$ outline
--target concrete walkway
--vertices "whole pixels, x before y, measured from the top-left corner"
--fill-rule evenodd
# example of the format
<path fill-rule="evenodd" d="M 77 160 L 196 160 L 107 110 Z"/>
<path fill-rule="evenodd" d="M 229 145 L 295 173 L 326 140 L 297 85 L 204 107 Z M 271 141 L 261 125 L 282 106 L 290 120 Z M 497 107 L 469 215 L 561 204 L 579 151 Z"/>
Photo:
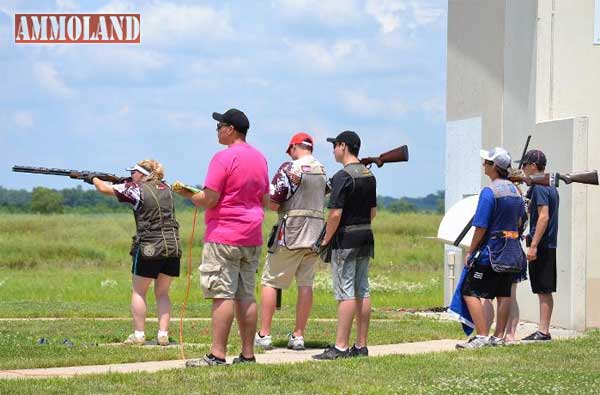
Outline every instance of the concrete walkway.
<path fill-rule="evenodd" d="M 156 361 L 133 363 L 52 368 L 36 369 L 0 370 L 0 379 L 24 379 L 58 377 L 66 378 L 80 375 L 112 373 L 155 372 L 163 370 L 185 368 L 185 360 L 169 360 L 167 361 Z M 374 346 L 369 346 L 370 357 L 399 354 L 407 355 L 454 350 L 458 340 L 445 339 L 432 341 Z M 296 363 L 310 361 L 314 361 L 311 356 L 320 353 L 321 349 L 312 349 L 301 351 L 295 351 L 284 349 L 274 349 L 261 354 L 256 354 L 257 363 L 264 364 Z M 231 363 L 234 357 L 227 357 L 227 362 Z"/>

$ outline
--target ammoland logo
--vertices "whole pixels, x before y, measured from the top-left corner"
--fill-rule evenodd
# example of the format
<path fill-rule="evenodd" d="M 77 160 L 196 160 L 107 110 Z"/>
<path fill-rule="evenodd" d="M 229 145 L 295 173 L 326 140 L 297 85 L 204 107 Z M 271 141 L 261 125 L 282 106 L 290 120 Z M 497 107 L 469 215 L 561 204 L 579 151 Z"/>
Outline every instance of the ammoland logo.
<path fill-rule="evenodd" d="M 140 14 L 15 14 L 15 43 L 19 44 L 24 43 L 140 43 L 140 29 L 141 19 Z"/>

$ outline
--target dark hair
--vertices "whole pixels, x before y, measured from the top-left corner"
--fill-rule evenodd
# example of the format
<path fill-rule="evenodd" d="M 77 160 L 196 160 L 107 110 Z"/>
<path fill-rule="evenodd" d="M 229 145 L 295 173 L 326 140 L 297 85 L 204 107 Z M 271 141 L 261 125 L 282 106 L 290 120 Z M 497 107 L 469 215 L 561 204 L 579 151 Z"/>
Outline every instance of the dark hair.
<path fill-rule="evenodd" d="M 346 145 L 346 146 L 349 152 L 353 155 L 357 157 L 359 154 L 359 148 L 355 146 L 351 146 L 347 144 Z"/>
<path fill-rule="evenodd" d="M 542 172 L 544 171 L 546 166 L 545 165 L 543 166 L 536 163 L 533 164 L 535 164 L 538 171 Z"/>
<path fill-rule="evenodd" d="M 313 147 L 306 144 L 300 143 L 295 145 L 302 149 L 307 150 L 311 152 L 313 152 Z"/>
<path fill-rule="evenodd" d="M 508 169 L 503 169 L 497 166 L 494 166 L 494 168 L 501 179 L 508 179 L 509 172 Z"/>

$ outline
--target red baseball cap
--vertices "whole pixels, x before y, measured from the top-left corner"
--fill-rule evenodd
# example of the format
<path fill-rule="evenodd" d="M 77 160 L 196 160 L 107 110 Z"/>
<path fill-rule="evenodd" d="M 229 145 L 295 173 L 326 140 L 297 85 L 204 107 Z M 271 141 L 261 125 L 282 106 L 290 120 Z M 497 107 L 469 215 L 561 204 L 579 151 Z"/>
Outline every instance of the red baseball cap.
<path fill-rule="evenodd" d="M 289 152 L 292 147 L 293 146 L 297 144 L 302 144 L 306 145 L 310 147 L 313 147 L 313 141 L 312 137 L 308 134 L 304 132 L 300 132 L 293 135 L 289 143 L 287 148 L 286 153 L 290 153 Z"/>

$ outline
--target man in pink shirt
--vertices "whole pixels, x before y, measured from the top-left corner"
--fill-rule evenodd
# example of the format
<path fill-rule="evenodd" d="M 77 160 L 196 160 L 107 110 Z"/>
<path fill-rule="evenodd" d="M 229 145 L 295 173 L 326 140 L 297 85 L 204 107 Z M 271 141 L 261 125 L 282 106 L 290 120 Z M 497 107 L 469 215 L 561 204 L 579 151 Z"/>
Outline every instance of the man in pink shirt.
<path fill-rule="evenodd" d="M 185 190 L 178 192 L 196 204 L 206 208 L 205 217 L 206 227 L 202 260 L 200 267 L 200 281 L 204 297 L 212 300 L 212 341 L 211 352 L 200 359 L 187 361 L 185 366 L 192 367 L 206 365 L 212 366 L 225 364 L 227 342 L 235 311 L 242 343 L 242 352 L 233 363 L 255 362 L 254 351 L 254 335 L 256 330 L 257 312 L 255 298 L 255 278 L 262 245 L 262 224 L 264 216 L 263 208 L 268 202 L 269 184 L 266 158 L 257 150 L 246 142 L 246 134 L 249 128 L 249 121 L 244 113 L 236 109 L 231 109 L 222 114 L 213 112 L 213 119 L 218 120 L 217 129 L 219 143 L 228 147 L 213 156 L 210 162 L 203 190 L 194 194 Z"/>

